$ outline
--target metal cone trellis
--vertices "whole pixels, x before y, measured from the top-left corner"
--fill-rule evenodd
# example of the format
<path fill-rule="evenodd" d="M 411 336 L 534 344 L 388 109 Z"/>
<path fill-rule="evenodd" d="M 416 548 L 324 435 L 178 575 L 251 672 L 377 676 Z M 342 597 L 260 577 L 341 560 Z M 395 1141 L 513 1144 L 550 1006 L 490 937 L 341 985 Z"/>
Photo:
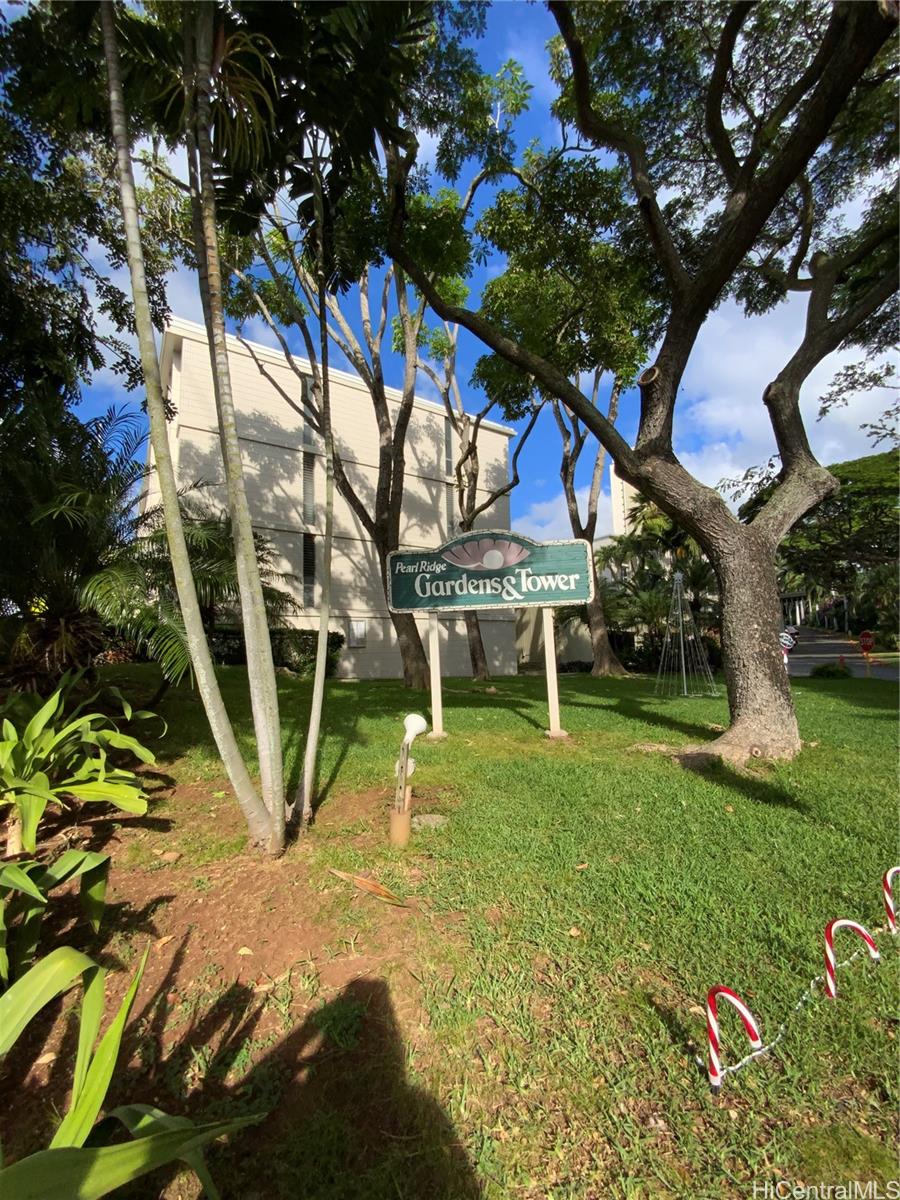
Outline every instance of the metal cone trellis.
<path fill-rule="evenodd" d="M 655 687 L 655 694 L 665 696 L 681 695 L 686 696 L 708 695 L 717 696 L 719 692 L 711 671 L 705 649 L 684 591 L 682 572 L 674 572 L 673 589 L 662 652 Z"/>

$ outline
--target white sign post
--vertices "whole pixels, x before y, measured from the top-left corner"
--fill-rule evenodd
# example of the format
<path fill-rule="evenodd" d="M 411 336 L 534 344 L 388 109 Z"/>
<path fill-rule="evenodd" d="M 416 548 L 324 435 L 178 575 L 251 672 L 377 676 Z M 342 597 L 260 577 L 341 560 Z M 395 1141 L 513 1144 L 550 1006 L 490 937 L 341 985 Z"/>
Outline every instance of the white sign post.
<path fill-rule="evenodd" d="M 427 736 L 430 740 L 444 740 L 447 736 L 443 727 L 441 671 L 440 660 L 440 630 L 438 612 L 431 610 L 429 614 L 429 658 L 432 722 L 432 729 Z"/>
<path fill-rule="evenodd" d="M 549 713 L 549 729 L 546 735 L 554 739 L 568 737 L 568 733 L 561 728 L 560 721 L 557 669 L 555 642 L 555 632 L 552 609 L 546 606 L 542 611 L 543 635 L 545 658 L 545 668 Z"/>

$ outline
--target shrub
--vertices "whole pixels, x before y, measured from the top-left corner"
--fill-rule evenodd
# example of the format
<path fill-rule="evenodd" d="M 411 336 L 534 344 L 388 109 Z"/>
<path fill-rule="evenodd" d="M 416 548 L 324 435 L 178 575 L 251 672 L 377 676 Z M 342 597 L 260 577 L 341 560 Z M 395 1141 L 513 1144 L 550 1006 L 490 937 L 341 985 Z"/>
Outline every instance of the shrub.
<path fill-rule="evenodd" d="M 270 629 L 270 635 L 275 665 L 287 668 L 302 677 L 311 677 L 314 672 L 317 646 L 317 631 L 305 629 Z M 242 630 L 235 628 L 219 628 L 209 632 L 208 637 L 211 651 L 216 662 L 222 665 L 243 665 L 247 661 Z M 339 632 L 329 632 L 326 673 L 330 677 L 335 673 L 344 641 L 344 635 Z"/>
<path fill-rule="evenodd" d="M 94 1126 L 112 1079 L 124 1030 L 146 964 L 148 948 L 117 1013 L 98 1042 L 98 1036 L 103 1015 L 106 971 L 91 959 L 70 947 L 60 947 L 41 959 L 0 997 L 0 1059 L 9 1051 L 35 1014 L 80 979 L 83 991 L 70 1107 L 56 1130 L 49 1147 L 0 1169 L 0 1196 L 40 1197 L 44 1200 L 96 1200 L 160 1166 L 181 1159 L 195 1171 L 207 1196 L 214 1199 L 219 1196 L 202 1160 L 202 1147 L 216 1138 L 261 1119 L 255 1116 L 197 1125 L 186 1118 L 171 1117 L 149 1106 L 134 1104 L 114 1109 L 101 1124 Z M 130 1143 L 104 1144 L 120 1122 L 132 1136 Z"/>
<path fill-rule="evenodd" d="M 823 663 L 813 668 L 810 673 L 810 677 L 826 679 L 843 679 L 852 677 L 852 673 L 846 666 L 839 663 Z"/>
<path fill-rule="evenodd" d="M 37 949 L 41 927 L 50 892 L 68 882 L 79 879 L 81 908 L 94 933 L 98 932 L 104 908 L 111 856 L 94 852 L 69 849 L 48 865 L 35 861 L 21 861 L 0 866 L 0 990 L 20 974 L 23 967 L 31 961 Z"/>
<path fill-rule="evenodd" d="M 106 713 L 82 711 L 97 698 L 93 694 L 66 714 L 66 701 L 84 673 L 78 672 L 65 676 L 59 687 L 46 702 L 34 694 L 12 693 L 1 708 L 2 734 L 0 741 L 0 804 L 11 807 L 7 820 L 7 857 L 19 853 L 23 847 L 28 853 L 35 853 L 38 826 L 48 803 L 65 808 L 71 801 L 109 803 L 124 811 L 136 814 L 146 813 L 146 799 L 137 776 L 130 770 L 109 764 L 109 751 L 127 751 L 145 763 L 155 763 L 154 754 L 134 737 L 122 733 Z M 134 710 L 117 691 L 125 720 L 150 718 L 153 714 Z"/>

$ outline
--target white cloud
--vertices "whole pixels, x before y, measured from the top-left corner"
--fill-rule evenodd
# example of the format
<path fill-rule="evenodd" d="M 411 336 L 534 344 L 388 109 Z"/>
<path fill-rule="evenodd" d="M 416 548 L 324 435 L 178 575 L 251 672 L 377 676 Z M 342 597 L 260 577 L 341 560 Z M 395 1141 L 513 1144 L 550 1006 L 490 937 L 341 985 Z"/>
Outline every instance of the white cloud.
<path fill-rule="evenodd" d="M 533 502 L 523 513 L 512 517 L 512 526 L 515 531 L 539 541 L 559 540 L 573 537 L 564 494 L 561 490 L 550 500 Z M 598 508 L 598 516 L 596 536 L 601 537 L 612 533 L 612 516 L 610 495 L 608 491 L 601 491 Z M 580 511 L 585 516 L 589 487 L 575 489 Z"/>
<path fill-rule="evenodd" d="M 763 317 L 747 318 L 735 302 L 728 301 L 709 317 L 698 339 L 683 379 L 684 396 L 675 412 L 675 447 L 683 464 L 703 482 L 713 486 L 722 478 L 741 474 L 747 467 L 765 462 L 776 450 L 774 435 L 762 397 L 766 387 L 790 359 L 803 338 L 806 296 L 796 295 Z M 859 425 L 875 417 L 885 406 L 884 393 L 869 393 L 853 397 L 845 408 L 835 409 L 822 422 L 817 421 L 819 401 L 838 368 L 861 357 L 851 349 L 831 355 L 814 369 L 801 391 L 801 408 L 813 451 L 824 464 L 872 453 L 872 445 Z"/>

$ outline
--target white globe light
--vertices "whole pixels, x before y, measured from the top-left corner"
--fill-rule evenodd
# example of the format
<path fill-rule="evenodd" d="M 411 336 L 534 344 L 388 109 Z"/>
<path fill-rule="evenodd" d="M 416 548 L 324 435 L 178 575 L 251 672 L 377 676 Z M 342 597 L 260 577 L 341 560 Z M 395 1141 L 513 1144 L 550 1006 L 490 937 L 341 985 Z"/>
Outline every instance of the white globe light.
<path fill-rule="evenodd" d="M 404 720 L 404 725 L 405 735 L 404 742 L 411 743 L 415 737 L 426 732 L 428 728 L 427 720 L 420 714 L 414 713 L 408 715 Z"/>
<path fill-rule="evenodd" d="M 495 569 L 503 566 L 504 559 L 501 551 L 497 549 L 491 549 L 486 552 L 483 557 L 482 564 L 486 569 Z"/>

